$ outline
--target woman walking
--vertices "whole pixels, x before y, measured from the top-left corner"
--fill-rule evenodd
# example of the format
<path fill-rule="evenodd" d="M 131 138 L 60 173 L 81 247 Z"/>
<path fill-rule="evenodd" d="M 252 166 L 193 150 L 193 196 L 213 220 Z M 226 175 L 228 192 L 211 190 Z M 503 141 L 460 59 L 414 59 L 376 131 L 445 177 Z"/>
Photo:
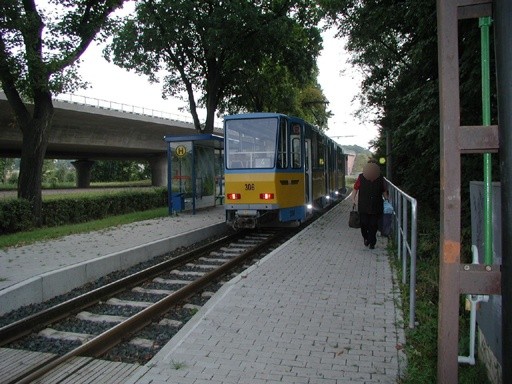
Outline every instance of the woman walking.
<path fill-rule="evenodd" d="M 375 160 L 369 160 L 367 164 L 364 166 L 363 171 L 358 177 L 354 185 L 354 190 L 352 194 L 353 203 L 357 205 L 360 218 L 361 230 L 365 246 L 369 246 L 370 249 L 374 249 L 376 242 L 376 235 L 379 221 L 383 213 L 384 199 L 388 199 L 388 194 L 387 185 L 380 171 L 380 168 Z"/>

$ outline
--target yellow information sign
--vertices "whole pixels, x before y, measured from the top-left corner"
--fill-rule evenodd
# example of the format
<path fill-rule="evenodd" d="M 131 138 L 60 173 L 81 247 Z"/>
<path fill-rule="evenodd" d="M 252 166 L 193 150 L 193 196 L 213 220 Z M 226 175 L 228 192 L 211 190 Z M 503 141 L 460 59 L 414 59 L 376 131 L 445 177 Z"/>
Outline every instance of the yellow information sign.
<path fill-rule="evenodd" d="M 186 146 L 182 145 L 178 145 L 176 148 L 175 152 L 177 157 L 184 157 L 186 155 L 187 151 L 187 150 Z"/>

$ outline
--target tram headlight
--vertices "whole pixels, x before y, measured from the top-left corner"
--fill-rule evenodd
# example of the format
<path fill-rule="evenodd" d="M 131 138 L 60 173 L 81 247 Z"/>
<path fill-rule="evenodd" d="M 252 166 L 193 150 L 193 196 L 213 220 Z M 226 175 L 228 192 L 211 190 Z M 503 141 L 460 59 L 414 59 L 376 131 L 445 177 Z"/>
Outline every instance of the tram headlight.
<path fill-rule="evenodd" d="M 307 206 L 306 206 L 308 210 L 312 210 L 313 209 L 313 205 L 311 204 L 307 204 Z"/>

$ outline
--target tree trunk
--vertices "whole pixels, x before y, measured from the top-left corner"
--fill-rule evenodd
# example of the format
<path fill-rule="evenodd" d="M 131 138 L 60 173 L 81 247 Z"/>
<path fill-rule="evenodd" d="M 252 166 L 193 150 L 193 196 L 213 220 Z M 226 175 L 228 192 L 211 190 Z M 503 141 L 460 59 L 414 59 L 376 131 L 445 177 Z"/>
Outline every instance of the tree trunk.
<path fill-rule="evenodd" d="M 187 87 L 187 92 L 188 94 L 190 111 L 192 115 L 194 125 L 195 129 L 200 133 L 202 129 L 201 124 L 198 116 L 197 109 L 197 105 L 196 105 L 192 87 Z"/>
<path fill-rule="evenodd" d="M 20 163 L 20 171 L 18 183 L 18 198 L 22 198 L 31 202 L 32 215 L 35 225 L 39 226 L 42 221 L 42 172 L 49 134 L 54 112 L 50 95 L 39 100 L 36 99 L 33 117 L 25 122 L 19 122 L 23 135 L 21 160 Z"/>
<path fill-rule="evenodd" d="M 206 116 L 205 127 L 204 125 L 203 133 L 207 133 L 209 134 L 213 133 L 214 129 L 215 114 L 225 85 L 223 83 L 220 69 L 224 60 L 221 59 L 211 58 L 207 62 L 207 79 L 205 100 Z"/>
<path fill-rule="evenodd" d="M 206 133 L 209 134 L 213 133 L 214 127 L 214 121 L 216 109 L 216 106 L 208 105 L 207 108 L 207 114 L 204 129 L 202 133 Z"/>

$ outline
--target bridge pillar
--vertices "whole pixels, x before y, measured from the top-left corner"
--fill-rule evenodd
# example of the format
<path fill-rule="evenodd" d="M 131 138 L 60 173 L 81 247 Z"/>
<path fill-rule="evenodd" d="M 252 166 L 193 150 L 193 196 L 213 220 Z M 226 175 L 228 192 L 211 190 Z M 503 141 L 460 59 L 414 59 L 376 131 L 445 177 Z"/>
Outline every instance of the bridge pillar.
<path fill-rule="evenodd" d="M 77 179 L 76 184 L 77 188 L 89 188 L 90 186 L 91 173 L 92 167 L 95 162 L 90 160 L 77 160 L 72 162 L 72 164 L 75 168 L 77 172 Z"/>
<path fill-rule="evenodd" d="M 154 157 L 149 160 L 149 164 L 151 169 L 152 181 L 152 186 L 167 186 L 167 170 L 168 164 L 166 155 L 165 154 L 161 156 Z"/>

